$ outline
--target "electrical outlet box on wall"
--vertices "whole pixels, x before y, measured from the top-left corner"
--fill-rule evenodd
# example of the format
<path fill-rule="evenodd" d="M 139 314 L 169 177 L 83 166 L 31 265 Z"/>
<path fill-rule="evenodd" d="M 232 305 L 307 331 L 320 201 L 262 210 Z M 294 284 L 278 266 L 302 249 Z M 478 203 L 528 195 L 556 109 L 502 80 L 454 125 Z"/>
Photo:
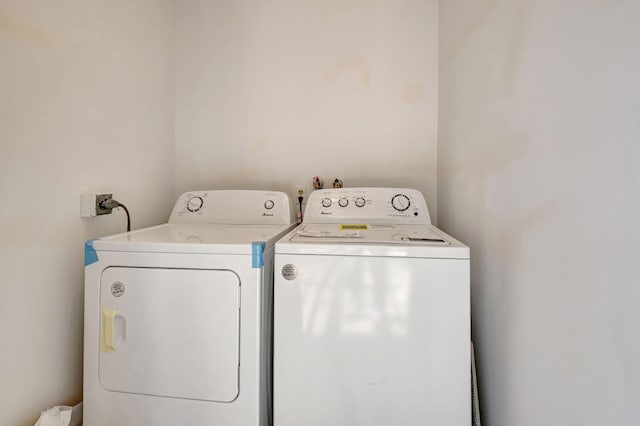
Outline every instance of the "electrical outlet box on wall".
<path fill-rule="evenodd" d="M 296 197 L 303 197 L 305 200 L 307 196 L 307 189 L 305 185 L 297 185 L 296 188 Z"/>
<path fill-rule="evenodd" d="M 81 209 L 80 213 L 81 217 L 94 217 L 98 215 L 106 214 L 110 214 L 112 212 L 112 208 L 105 208 L 101 206 L 101 203 L 112 198 L 112 194 L 83 193 L 81 196 Z"/>

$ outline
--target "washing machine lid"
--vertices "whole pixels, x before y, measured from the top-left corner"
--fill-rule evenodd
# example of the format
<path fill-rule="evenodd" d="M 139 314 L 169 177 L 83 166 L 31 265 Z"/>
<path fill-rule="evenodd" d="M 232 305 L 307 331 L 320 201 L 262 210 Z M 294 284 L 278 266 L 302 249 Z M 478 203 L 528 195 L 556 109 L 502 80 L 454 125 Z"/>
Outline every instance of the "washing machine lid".
<path fill-rule="evenodd" d="M 463 244 L 432 225 L 359 224 L 322 224 L 315 223 L 302 225 L 292 231 L 277 242 L 275 250 L 277 254 L 306 254 L 403 257 L 436 258 L 469 259 L 469 248 Z"/>
<path fill-rule="evenodd" d="M 295 225 L 243 225 L 221 224 L 176 224 L 170 223 L 94 240 L 91 244 L 94 250 L 100 251 L 182 253 L 221 254 L 251 254 L 253 243 L 264 243 L 265 247 L 270 247 L 283 235 Z"/>

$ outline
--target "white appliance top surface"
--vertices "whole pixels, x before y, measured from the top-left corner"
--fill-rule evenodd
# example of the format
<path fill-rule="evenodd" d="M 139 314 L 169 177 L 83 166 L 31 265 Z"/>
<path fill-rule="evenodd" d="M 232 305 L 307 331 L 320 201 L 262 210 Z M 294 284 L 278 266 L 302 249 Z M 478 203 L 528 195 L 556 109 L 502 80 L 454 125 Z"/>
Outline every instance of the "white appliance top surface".
<path fill-rule="evenodd" d="M 273 245 L 278 238 L 291 229 L 292 225 L 236 225 L 214 224 L 165 224 L 149 228 L 103 238 L 93 241 L 92 245 L 95 250 L 112 251 L 183 253 L 203 253 L 248 254 L 252 253 L 252 242 L 264 242 L 267 247 Z"/>
<path fill-rule="evenodd" d="M 319 242 L 342 243 L 403 244 L 409 243 L 417 245 L 421 244 L 445 246 L 452 243 L 446 240 L 431 227 L 426 225 L 376 225 L 354 224 L 305 224 L 296 229 L 291 241 L 299 243 L 315 243 Z"/>
<path fill-rule="evenodd" d="M 407 188 L 342 188 L 338 189 L 317 190 L 311 193 L 305 210 L 304 223 L 284 237 L 276 245 L 276 253 L 303 254 L 421 257 L 469 259 L 469 248 L 432 225 L 426 201 L 419 191 Z"/>
<path fill-rule="evenodd" d="M 157 226 L 94 240 L 91 244 L 95 250 L 116 251 L 178 253 L 209 253 L 242 254 L 252 253 L 252 243 L 262 242 L 269 246 L 294 226 L 294 215 L 292 203 L 287 194 L 274 191 L 246 190 L 209 190 L 184 192 L 178 199 L 167 224 Z"/>
<path fill-rule="evenodd" d="M 382 225 L 354 224 L 303 224 L 292 231 L 276 243 L 276 253 L 302 254 L 350 255 L 419 257 L 469 259 L 469 248 L 463 244 L 432 225 L 398 225 L 394 224 Z"/>

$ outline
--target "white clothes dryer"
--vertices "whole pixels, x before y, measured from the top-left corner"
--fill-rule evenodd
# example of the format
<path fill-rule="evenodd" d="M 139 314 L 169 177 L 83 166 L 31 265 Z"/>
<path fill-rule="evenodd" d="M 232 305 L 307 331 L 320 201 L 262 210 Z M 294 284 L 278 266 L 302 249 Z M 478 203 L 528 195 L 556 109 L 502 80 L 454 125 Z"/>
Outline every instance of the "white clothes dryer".
<path fill-rule="evenodd" d="M 190 191 L 179 198 L 167 224 L 86 242 L 85 250 L 84 424 L 92 426 L 164 426 L 187 425 L 264 426 L 271 424 L 271 386 L 273 260 L 274 242 L 294 226 L 294 211 L 289 197 L 279 191 Z"/>
<path fill-rule="evenodd" d="M 420 192 L 409 189 L 363 188 L 316 190 L 309 196 L 303 224 L 276 242 L 274 296 L 274 426 L 419 426 L 430 425 L 467 426 L 471 424 L 470 329 L 470 248 L 431 225 L 427 204 Z"/>

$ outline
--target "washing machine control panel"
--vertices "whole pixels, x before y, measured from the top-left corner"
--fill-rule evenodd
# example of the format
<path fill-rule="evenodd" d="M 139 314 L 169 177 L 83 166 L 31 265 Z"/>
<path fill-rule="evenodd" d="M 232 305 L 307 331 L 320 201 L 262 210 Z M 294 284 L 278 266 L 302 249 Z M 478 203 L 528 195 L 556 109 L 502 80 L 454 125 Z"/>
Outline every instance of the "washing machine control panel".
<path fill-rule="evenodd" d="M 398 188 L 340 188 L 336 189 L 316 190 L 310 194 L 305 211 L 305 223 L 359 223 L 382 224 L 431 224 L 430 217 L 426 202 L 422 193 L 414 189 Z"/>
<path fill-rule="evenodd" d="M 288 224 L 295 223 L 294 210 L 291 200 L 287 194 L 282 192 L 243 190 L 212 190 L 208 191 L 190 191 L 181 195 L 175 205 L 168 223 L 217 224 Z"/>

